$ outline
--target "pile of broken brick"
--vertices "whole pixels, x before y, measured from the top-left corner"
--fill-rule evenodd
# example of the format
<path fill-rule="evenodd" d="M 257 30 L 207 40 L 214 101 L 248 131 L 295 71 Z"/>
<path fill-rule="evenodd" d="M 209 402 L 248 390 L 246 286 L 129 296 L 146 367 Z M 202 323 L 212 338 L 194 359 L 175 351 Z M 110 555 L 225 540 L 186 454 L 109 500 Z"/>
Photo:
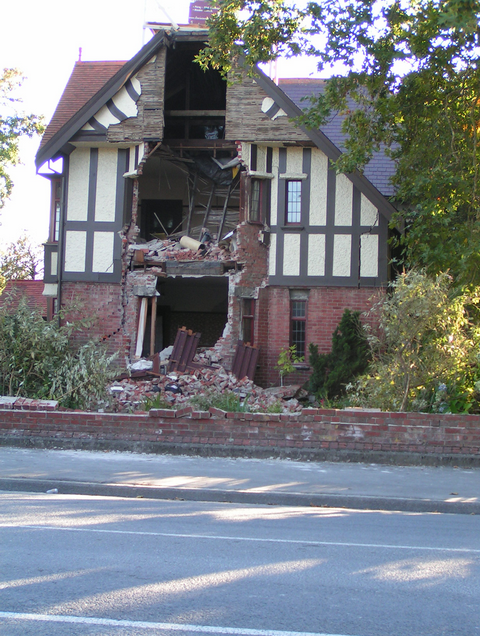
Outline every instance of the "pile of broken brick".
<path fill-rule="evenodd" d="M 191 371 L 175 372 L 164 375 L 123 378 L 114 382 L 110 387 L 112 402 L 110 409 L 116 412 L 128 412 L 141 411 L 155 406 L 156 400 L 177 409 L 188 405 L 193 397 L 210 393 L 232 392 L 238 396 L 240 401 L 248 412 L 273 412 L 290 413 L 299 412 L 304 408 L 308 393 L 299 385 L 262 389 L 246 377 L 240 380 L 221 367 L 205 367 Z"/>
<path fill-rule="evenodd" d="M 230 240 L 220 241 L 218 244 L 212 241 L 199 242 L 188 239 L 193 244 L 193 248 L 183 246 L 181 240 L 170 238 L 164 239 L 154 239 L 146 243 L 131 244 L 128 249 L 131 255 L 138 251 L 143 252 L 145 264 L 153 265 L 170 260 L 185 261 L 197 260 L 216 261 L 235 260 L 236 256 L 235 251 L 235 242 Z"/>

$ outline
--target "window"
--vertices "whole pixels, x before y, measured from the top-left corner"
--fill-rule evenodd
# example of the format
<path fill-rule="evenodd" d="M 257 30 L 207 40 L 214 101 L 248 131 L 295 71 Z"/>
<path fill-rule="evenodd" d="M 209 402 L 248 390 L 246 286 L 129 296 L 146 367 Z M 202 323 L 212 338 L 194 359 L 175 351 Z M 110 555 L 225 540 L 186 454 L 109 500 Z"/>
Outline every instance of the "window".
<path fill-rule="evenodd" d="M 50 231 L 50 242 L 58 242 L 59 238 L 60 216 L 61 208 L 62 183 L 61 179 L 53 179 L 51 183 L 51 208 Z"/>
<path fill-rule="evenodd" d="M 297 356 L 305 356 L 306 328 L 306 300 L 291 300 L 291 345 L 295 345 Z"/>
<path fill-rule="evenodd" d="M 301 196 L 302 180 L 290 180 L 286 182 L 286 224 L 297 224 L 301 222 Z"/>
<path fill-rule="evenodd" d="M 251 186 L 250 209 L 249 220 L 252 222 L 264 223 L 269 224 L 270 194 L 270 180 L 260 179 L 251 179 Z"/>
<path fill-rule="evenodd" d="M 252 345 L 254 344 L 254 321 L 255 301 L 252 299 L 243 299 L 242 304 L 242 330 L 243 342 Z"/>

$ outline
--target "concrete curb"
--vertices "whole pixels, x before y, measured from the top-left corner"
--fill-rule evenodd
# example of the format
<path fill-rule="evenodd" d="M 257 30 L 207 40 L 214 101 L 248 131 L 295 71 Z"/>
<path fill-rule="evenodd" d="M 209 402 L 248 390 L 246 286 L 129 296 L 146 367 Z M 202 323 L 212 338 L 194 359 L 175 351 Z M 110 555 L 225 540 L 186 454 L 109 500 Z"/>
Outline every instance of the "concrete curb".
<path fill-rule="evenodd" d="M 361 451 L 342 449 L 307 449 L 248 446 L 229 446 L 217 444 L 200 445 L 191 443 L 187 444 L 171 442 L 146 442 L 125 440 L 79 439 L 69 439 L 37 437 L 22 437 L 5 435 L 0 437 L 0 447 L 36 449 L 132 452 L 136 453 L 178 455 L 187 455 L 199 457 L 247 458 L 266 459 L 274 458 L 318 462 L 334 462 L 371 463 L 402 466 L 429 466 L 433 467 L 448 466 L 471 468 L 480 467 L 480 455 L 445 454 L 439 455 L 425 453 L 377 451 Z"/>
<path fill-rule="evenodd" d="M 0 478 L 0 490 L 7 491 L 45 493 L 49 490 L 57 489 L 59 494 L 174 500 L 227 503 L 308 507 L 322 507 L 427 513 L 470 514 L 480 514 L 480 502 L 435 500 L 351 495 L 332 495 L 328 494 L 310 495 L 302 493 L 287 493 L 216 490 L 210 489 L 160 488 L 149 486 L 53 480 L 21 479 Z"/>

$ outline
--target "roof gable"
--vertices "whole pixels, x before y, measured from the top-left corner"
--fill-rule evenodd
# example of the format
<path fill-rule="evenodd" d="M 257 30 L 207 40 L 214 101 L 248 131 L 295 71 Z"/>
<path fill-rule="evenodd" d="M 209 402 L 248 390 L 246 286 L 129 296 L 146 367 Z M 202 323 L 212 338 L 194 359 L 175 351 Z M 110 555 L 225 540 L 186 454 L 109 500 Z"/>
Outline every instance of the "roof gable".
<path fill-rule="evenodd" d="M 395 172 L 395 163 L 382 151 L 374 153 L 372 158 L 365 168 L 363 173 L 380 191 L 384 196 L 392 196 L 395 192 L 390 180 Z M 327 80 L 319 79 L 279 79 L 279 86 L 300 109 L 308 108 L 309 102 L 308 97 L 317 95 L 323 91 Z M 345 118 L 341 113 L 334 113 L 328 121 L 320 129 L 341 151 L 345 151 L 345 135 L 342 130 L 342 125 Z M 352 100 L 352 108 L 356 107 Z"/>
<path fill-rule="evenodd" d="M 77 112 L 124 66 L 126 62 L 122 61 L 111 61 L 104 62 L 88 61 L 84 62 L 78 61 L 75 65 L 61 98 L 41 140 L 40 149 L 44 148 L 47 143 L 57 134 L 64 125 L 68 123 Z"/>
<path fill-rule="evenodd" d="M 282 109 L 290 118 L 296 119 L 302 115 L 302 110 L 287 94 L 282 87 L 277 85 L 262 71 L 257 66 L 254 70 L 255 80 L 274 101 L 278 107 Z M 359 190 L 371 201 L 389 221 L 395 210 L 394 206 L 384 197 L 390 195 L 387 193 L 383 194 L 365 174 L 356 171 L 346 175 Z M 321 130 L 316 130 L 308 129 L 303 126 L 299 126 L 314 144 L 332 161 L 336 161 L 342 153 L 341 149 Z"/>
<path fill-rule="evenodd" d="M 161 31 L 157 34 L 128 62 L 123 64 L 119 70 L 104 83 L 78 111 L 72 116 L 43 144 L 43 139 L 36 156 L 36 164 L 37 168 L 50 159 L 56 156 L 75 134 L 122 88 L 129 78 L 133 76 L 157 51 L 165 43 L 165 32 Z"/>

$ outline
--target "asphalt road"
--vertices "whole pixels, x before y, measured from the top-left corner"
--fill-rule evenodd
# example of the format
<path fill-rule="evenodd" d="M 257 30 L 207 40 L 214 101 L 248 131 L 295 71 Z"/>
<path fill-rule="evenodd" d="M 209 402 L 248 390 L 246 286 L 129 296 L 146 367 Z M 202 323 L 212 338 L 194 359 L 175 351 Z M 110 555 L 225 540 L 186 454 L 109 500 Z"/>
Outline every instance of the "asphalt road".
<path fill-rule="evenodd" d="M 135 634 L 191 636 L 198 633 L 256 636 L 285 636 L 289 633 L 353 636 L 435 636 L 439 635 L 472 636 L 480 633 L 480 516 L 361 511 L 357 510 L 243 505 L 0 492 L 0 635 L 5 636 L 52 636 L 75 635 L 130 636 Z"/>

